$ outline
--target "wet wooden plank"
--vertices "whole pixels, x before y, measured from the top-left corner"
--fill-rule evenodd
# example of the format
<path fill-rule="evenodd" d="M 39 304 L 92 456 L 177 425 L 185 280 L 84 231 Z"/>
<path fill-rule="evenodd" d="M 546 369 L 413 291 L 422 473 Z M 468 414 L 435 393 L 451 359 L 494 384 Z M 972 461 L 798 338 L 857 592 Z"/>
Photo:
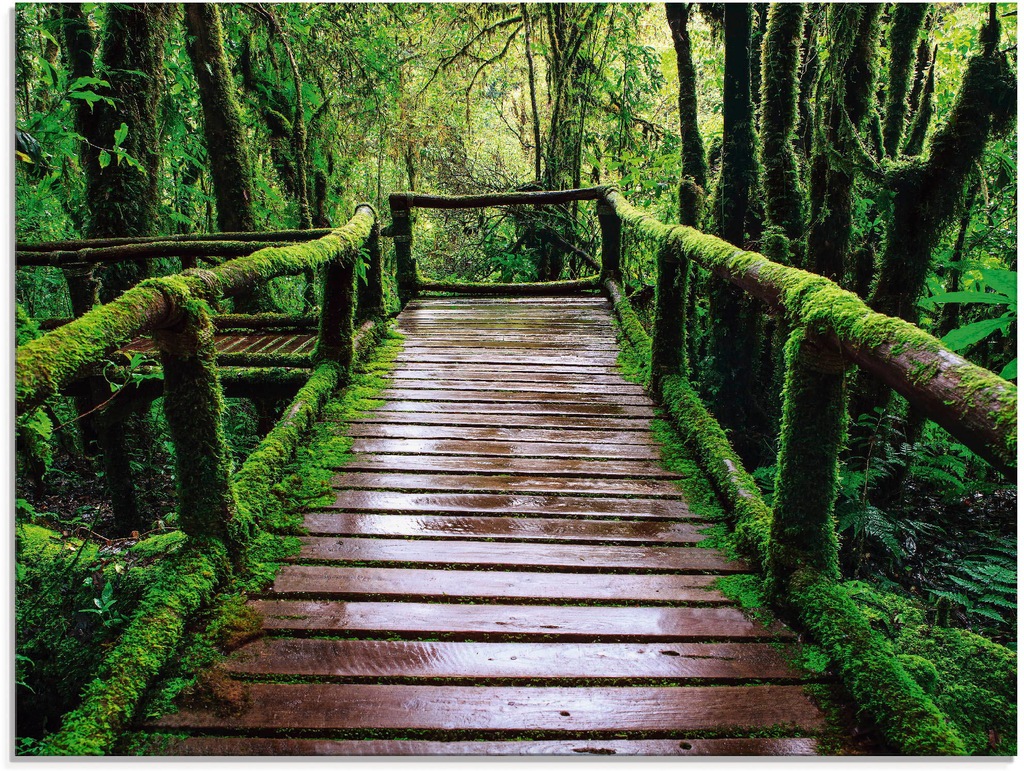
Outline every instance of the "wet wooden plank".
<path fill-rule="evenodd" d="M 301 595 L 332 598 L 382 597 L 513 600 L 555 600 L 573 601 L 596 600 L 620 603 L 635 602 L 726 603 L 726 597 L 711 587 L 717 576 L 680 574 L 667 575 L 591 574 L 556 572 L 488 571 L 404 568 L 349 567 L 286 565 L 276 577 L 273 586 L 274 594 Z"/>
<path fill-rule="evenodd" d="M 505 388 L 511 387 L 520 388 L 523 384 L 547 387 L 557 387 L 564 384 L 586 389 L 601 390 L 606 386 L 628 386 L 638 388 L 635 384 L 628 383 L 619 373 L 602 374 L 561 373 L 538 369 L 534 371 L 518 369 L 504 369 L 500 375 L 491 368 L 477 368 L 461 367 L 457 369 L 435 368 L 397 368 L 391 373 L 392 380 L 423 381 L 440 381 L 466 383 L 486 383 Z"/>
<path fill-rule="evenodd" d="M 631 461 L 469 456 L 458 455 L 438 456 L 434 455 L 364 454 L 358 450 L 344 465 L 345 471 L 400 471 L 406 473 L 429 473 L 460 474 L 483 473 L 556 477 L 619 478 L 680 479 L 679 475 L 662 468 L 655 463 Z"/>
<path fill-rule="evenodd" d="M 439 402 L 446 405 L 455 402 L 494 402 L 556 405 L 562 403 L 584 405 L 642 406 L 649 408 L 654 404 L 649 397 L 643 394 L 612 394 L 600 392 L 577 392 L 562 390 L 554 390 L 547 392 L 537 392 L 506 387 L 505 389 L 471 389 L 466 387 L 454 389 L 440 388 L 410 388 L 394 385 L 382 391 L 381 398 L 390 400 Z"/>
<path fill-rule="evenodd" d="M 510 381 L 493 376 L 489 379 L 476 379 L 468 377 L 457 379 L 415 378 L 411 377 L 392 377 L 390 381 L 391 389 L 404 391 L 411 394 L 415 392 L 441 390 L 447 392 L 500 393 L 504 392 L 538 394 L 554 396 L 564 396 L 564 399 L 599 397 L 609 402 L 613 396 L 644 397 L 647 401 L 642 403 L 652 403 L 640 385 L 613 382 L 598 384 L 586 381 L 577 382 L 535 383 L 527 380 Z"/>
<path fill-rule="evenodd" d="M 154 721 L 157 727 L 183 729 L 223 729 L 383 730 L 423 730 L 510 733 L 540 729 L 554 734 L 582 731 L 614 732 L 671 732 L 747 729 L 782 723 L 803 730 L 816 730 L 824 726 L 823 716 L 798 686 L 628 687 L 537 688 L 509 686 L 482 688 L 472 686 L 285 684 L 245 684 L 246 696 L 235 712 L 184 709 Z"/>
<path fill-rule="evenodd" d="M 530 415 L 577 415 L 607 417 L 654 418 L 654 412 L 651 406 L 622 405 L 609 403 L 590 403 L 582 401 L 564 402 L 541 400 L 503 401 L 499 400 L 482 402 L 462 401 L 440 401 L 394 400 L 387 401 L 377 409 L 376 413 L 391 412 L 414 413 L 439 413 L 455 416 L 466 414 L 511 415 L 523 416 Z"/>
<path fill-rule="evenodd" d="M 250 605 L 264 617 L 264 628 L 270 631 L 311 632 L 320 634 L 367 635 L 391 635 L 407 638 L 443 636 L 452 639 L 492 640 L 529 639 L 551 642 L 617 642 L 632 641 L 672 643 L 723 641 L 764 642 L 796 639 L 794 634 L 777 623 L 768 627 L 749 619 L 735 607 L 593 607 L 573 605 L 481 604 L 406 602 L 399 604 L 389 602 L 269 599 L 252 601 Z"/>
<path fill-rule="evenodd" d="M 379 473 L 351 471 L 337 475 L 331 481 L 336 488 L 374 490 L 404 490 L 512 493 L 585 494 L 612 496 L 645 496 L 643 498 L 677 500 L 681 497 L 679 488 L 670 481 L 650 479 L 587 478 L 565 477 L 523 476 L 496 474 L 447 474 Z"/>
<path fill-rule="evenodd" d="M 411 301 L 407 307 L 411 308 L 428 307 L 469 307 L 489 305 L 494 305 L 501 308 L 510 308 L 514 309 L 534 305 L 554 305 L 558 307 L 594 307 L 611 308 L 611 303 L 601 295 L 586 296 L 581 294 L 574 296 L 544 297 L 527 297 L 503 296 L 498 298 L 484 297 L 419 298 Z"/>
<path fill-rule="evenodd" d="M 626 756 L 812 756 L 817 754 L 817 742 L 814 738 L 650 739 L 643 740 L 609 739 L 499 741 L 361 740 L 340 740 L 221 737 L 190 737 L 170 747 L 170 754 L 185 756 L 558 756 L 585 757 Z"/>
<path fill-rule="evenodd" d="M 455 346 L 448 348 L 442 347 L 434 348 L 429 351 L 419 350 L 414 351 L 404 350 L 394 359 L 398 363 L 413 361 L 420 363 L 431 362 L 450 362 L 485 363 L 503 367 L 508 365 L 523 364 L 546 364 L 584 366 L 589 367 L 614 365 L 618 356 L 614 353 L 588 352 L 569 354 L 561 352 L 532 352 L 528 349 L 512 350 L 493 350 L 481 349 L 477 350 Z"/>
<path fill-rule="evenodd" d="M 623 445 L 588 443 L 554 443 L 519 441 L 488 441 L 461 439 L 388 439 L 354 438 L 352 448 L 353 453 L 405 454 L 409 458 L 427 455 L 458 455 L 465 460 L 470 456 L 500 456 L 491 460 L 515 458 L 548 458 L 571 459 L 587 458 L 600 459 L 621 459 L 627 461 L 656 460 L 659 453 L 652 447 L 641 445 Z M 410 469 L 416 468 L 416 464 L 411 462 Z"/>
<path fill-rule="evenodd" d="M 514 426 L 494 426 L 492 419 L 489 426 L 469 426 L 400 424 L 389 419 L 379 421 L 354 421 L 346 425 L 345 434 L 352 437 L 408 439 L 417 439 L 514 443 L 524 442 L 587 446 L 607 445 L 647 451 L 656 447 L 653 435 L 649 430 L 601 430 L 589 429 L 584 431 L 518 427 Z"/>
<path fill-rule="evenodd" d="M 564 335 L 542 339 L 537 338 L 529 339 L 519 336 L 509 336 L 484 338 L 462 335 L 453 330 L 447 334 L 432 336 L 418 336 L 407 338 L 403 345 L 403 350 L 408 352 L 419 351 L 428 353 L 441 349 L 468 351 L 484 351 L 488 352 L 492 349 L 502 351 L 530 353 L 543 353 L 557 356 L 566 350 L 611 356 L 617 355 L 618 349 L 614 341 L 606 338 L 582 338 L 572 335 Z"/>
<path fill-rule="evenodd" d="M 664 547 L 521 543 L 490 543 L 475 541 L 446 541 L 442 546 L 433 541 L 397 539 L 377 539 L 304 536 L 300 538 L 301 546 L 297 559 L 306 560 L 446 567 L 492 568 L 521 570 L 525 568 L 572 570 L 583 572 L 606 571 L 630 571 L 636 573 L 703 573 L 730 574 L 746 572 L 750 569 L 742 563 L 728 559 L 717 550 L 680 546 Z"/>
<path fill-rule="evenodd" d="M 551 378 L 567 376 L 584 376 L 582 382 L 604 382 L 602 378 L 614 377 L 616 382 L 625 382 L 618 367 L 611 364 L 598 364 L 582 366 L 560 362 L 534 363 L 516 363 L 505 361 L 499 367 L 492 363 L 458 362 L 458 366 L 446 361 L 436 362 L 419 361 L 415 358 L 404 360 L 396 360 L 394 373 L 408 378 L 414 375 L 406 373 L 425 372 L 436 373 L 436 377 L 459 377 L 465 374 L 484 374 L 492 378 L 520 379 L 525 376 L 541 381 L 560 382 Z"/>
<path fill-rule="evenodd" d="M 495 515 L 595 518 L 604 517 L 642 519 L 693 519 L 694 515 L 681 500 L 637 498 L 632 499 L 565 496 L 477 494 L 471 493 L 415 493 L 395 491 L 378 491 L 344 490 L 337 493 L 334 504 L 325 508 L 370 512 L 486 514 Z"/>
<path fill-rule="evenodd" d="M 375 411 L 362 418 L 349 421 L 350 426 L 365 423 L 405 423 L 423 425 L 464 426 L 469 427 L 484 426 L 500 428 L 527 427 L 533 429 L 571 429 L 578 432 L 577 438 L 587 438 L 579 435 L 589 430 L 633 431 L 646 433 L 650 432 L 649 419 L 642 417 L 610 417 L 583 415 L 550 415 L 546 414 L 530 415 L 494 413 L 459 413 L 455 414 L 422 412 Z"/>
<path fill-rule="evenodd" d="M 547 540 L 567 542 L 598 543 L 607 541 L 622 542 L 642 542 L 656 544 L 695 544 L 706 538 L 699 531 L 703 526 L 684 523 L 603 521 L 599 520 L 556 520 L 509 517 L 480 517 L 385 514 L 333 513 L 317 511 L 305 515 L 304 526 L 312 535 L 343 535 L 453 539 L 482 538 L 494 540 L 530 541 Z"/>
<path fill-rule="evenodd" d="M 238 674 L 271 674 L 281 676 L 360 678 L 532 679 L 536 680 L 587 679 L 643 680 L 653 679 L 739 682 L 753 680 L 801 680 L 802 673 L 790 666 L 774 646 L 763 643 L 680 643 L 656 645 L 632 643 L 501 643 L 275 638 L 258 640 L 238 651 L 222 664 L 226 671 Z"/>

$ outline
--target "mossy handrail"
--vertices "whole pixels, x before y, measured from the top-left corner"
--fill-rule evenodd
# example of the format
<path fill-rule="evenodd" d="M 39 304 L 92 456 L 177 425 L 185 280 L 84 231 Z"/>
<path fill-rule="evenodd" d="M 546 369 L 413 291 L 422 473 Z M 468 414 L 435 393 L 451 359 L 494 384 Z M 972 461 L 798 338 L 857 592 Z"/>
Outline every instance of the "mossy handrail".
<path fill-rule="evenodd" d="M 838 482 L 838 457 L 844 441 L 847 412 L 845 378 L 849 363 L 856 364 L 908 398 L 911 403 L 997 467 L 1007 472 L 1016 466 L 1016 386 L 946 349 L 938 340 L 909 323 L 873 311 L 859 298 L 823 277 L 780 265 L 686 226 L 667 225 L 631 206 L 618 190 L 608 188 L 605 201 L 623 223 L 636 227 L 658 243 L 656 308 L 653 337 L 647 335 L 614 276 L 604 281 L 626 339 L 645 359 L 649 352 L 651 385 L 734 514 L 738 546 L 760 567 L 775 602 L 791 611 L 815 641 L 823 646 L 859 707 L 876 721 L 892 744 L 910 755 L 964 754 L 965 743 L 928 694 L 906 671 L 889 642 L 876 632 L 842 585 L 838 562 L 838 540 L 832 515 Z M 772 310 L 782 313 L 790 333 L 785 349 L 785 384 L 773 507 L 769 508 L 724 433 L 690 385 L 682 349 L 686 324 L 682 295 L 690 260 L 767 303 Z"/>
<path fill-rule="evenodd" d="M 282 247 L 267 247 L 208 269 L 191 269 L 174 276 L 147 279 L 110 302 L 18 348 L 16 355 L 15 392 L 19 412 L 46 399 L 94 364 L 139 335 L 180 324 L 182 320 L 182 305 L 189 297 L 210 301 L 239 294 L 264 281 L 336 262 L 351 269 L 360 248 L 369 243 L 377 229 L 376 211 L 368 204 L 360 204 L 352 218 L 343 226 L 316 240 Z M 321 336 L 332 332 L 321 317 Z"/>
<path fill-rule="evenodd" d="M 394 239 L 398 293 L 403 306 L 423 291 L 470 294 L 497 293 L 533 294 L 552 293 L 598 288 L 597 277 L 585 277 L 576 282 L 553 281 L 511 285 L 503 284 L 440 282 L 427 280 L 420 276 L 412 252 L 412 228 L 411 211 L 415 208 L 444 209 L 460 209 L 502 206 L 549 205 L 591 200 L 596 201 L 602 237 L 601 282 L 612 275 L 618 275 L 618 258 L 620 239 L 618 219 L 604 202 L 607 189 L 602 186 L 566 190 L 490 193 L 477 195 L 447 196 L 407 192 L 398 192 L 388 195 L 392 224 L 384 231 Z M 559 237 L 562 247 L 579 253 L 589 265 L 596 266 L 596 261 Z"/>
<path fill-rule="evenodd" d="M 940 341 L 912 324 L 871 310 L 863 300 L 824 277 L 775 263 L 757 252 L 744 251 L 721 239 L 682 225 L 667 225 L 630 205 L 618 190 L 607 187 L 605 199 L 621 220 L 668 246 L 674 259 L 691 260 L 768 304 L 773 311 L 782 312 L 792 326 L 806 328 L 817 337 L 816 344 L 877 377 L 979 455 L 1005 472 L 1016 467 L 1016 386 L 946 348 Z"/>
<path fill-rule="evenodd" d="M 330 394 L 347 379 L 357 343 L 374 340 L 384 315 L 385 304 L 376 212 L 367 204 L 360 204 L 347 224 L 309 243 L 265 248 L 208 270 L 188 270 L 176 275 L 148 280 L 65 325 L 20 346 L 16 352 L 16 400 L 19 411 L 29 410 L 71 382 L 83 371 L 138 335 L 153 332 L 162 363 L 164 408 L 174 449 L 179 527 L 186 537 L 179 551 L 160 563 L 165 579 L 148 587 L 125 632 L 107 655 L 97 676 L 83 691 L 81 705 L 66 716 L 62 727 L 39 747 L 42 754 L 106 754 L 135 713 L 144 690 L 179 646 L 191 615 L 208 602 L 234 568 L 246 566 L 249 549 L 261 527 L 262 515 L 285 465 Z M 214 326 L 209 303 L 248 290 L 260 282 L 322 266 L 324 291 L 312 372 L 281 419 L 234 474 L 222 426 L 224 392 L 214 350 Z M 362 249 L 368 254 L 367 281 L 356 286 L 356 262 Z M 358 331 L 354 327 L 357 306 L 360 318 L 368 319 Z"/>

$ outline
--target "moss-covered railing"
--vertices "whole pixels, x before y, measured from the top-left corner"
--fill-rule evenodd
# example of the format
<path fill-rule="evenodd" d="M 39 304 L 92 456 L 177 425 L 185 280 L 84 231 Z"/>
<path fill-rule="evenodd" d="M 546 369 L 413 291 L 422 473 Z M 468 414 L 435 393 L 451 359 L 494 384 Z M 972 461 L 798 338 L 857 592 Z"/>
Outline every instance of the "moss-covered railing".
<path fill-rule="evenodd" d="M 570 190 L 496 193 L 479 195 L 445 196 L 400 192 L 389 195 L 392 224 L 385 232 L 395 243 L 397 286 L 400 300 L 403 306 L 422 291 L 442 292 L 456 294 L 494 294 L 559 295 L 600 288 L 603 280 L 609 275 L 618 273 L 618 258 L 620 247 L 619 221 L 604 200 L 606 190 L 603 186 Z M 416 208 L 451 209 L 552 205 L 589 200 L 597 201 L 602 243 L 601 274 L 573 281 L 554 281 L 512 284 L 439 282 L 426 280 L 419 275 L 412 251 L 412 210 Z M 595 260 L 553 232 L 552 237 L 559 246 L 580 256 L 589 264 L 597 265 Z"/>
<path fill-rule="evenodd" d="M 909 402 L 999 469 L 1011 473 L 1016 464 L 1016 386 L 962 358 L 916 326 L 872 311 L 860 298 L 821 276 L 779 264 L 686 226 L 666 225 L 630 205 L 617 189 L 607 188 L 603 193 L 606 206 L 622 224 L 637 228 L 658 244 L 658 272 L 653 337 L 648 336 L 612 273 L 604 281 L 629 344 L 650 360 L 650 385 L 698 456 L 735 518 L 737 541 L 764 573 L 772 598 L 781 608 L 788 608 L 829 655 L 859 707 L 877 722 L 894 746 L 913 755 L 962 754 L 965 744 L 919 684 L 907 673 L 889 642 L 877 632 L 841 585 L 833 510 L 837 492 L 839 453 L 844 442 L 847 416 L 846 379 L 850 366 L 858 366 L 904 396 Z M 686 325 L 683 300 L 691 261 L 765 302 L 771 312 L 781 315 L 790 331 L 785 350 L 785 379 L 774 506 L 769 508 L 717 422 L 690 386 L 684 357 Z"/>
<path fill-rule="evenodd" d="M 347 378 L 353 360 L 355 340 L 368 340 L 372 329 L 354 330 L 355 311 L 372 326 L 383 320 L 385 304 L 376 212 L 363 203 L 347 224 L 306 243 L 267 247 L 208 269 L 192 269 L 173 276 L 147 279 L 114 300 L 16 349 L 15 387 L 18 411 L 31 410 L 134 338 L 151 333 L 159 347 L 163 374 L 164 410 L 174 446 L 178 520 L 185 544 L 164 561 L 160 580 L 150 587 L 116 645 L 110 650 L 96 679 L 85 689 L 81 706 L 67 716 L 60 731 L 44 740 L 43 752 L 66 755 L 107 753 L 133 715 L 145 687 L 179 646 L 190 615 L 203 606 L 231 572 L 246 565 L 247 549 L 259 531 L 260 515 L 283 468 L 330 393 Z M 211 304 L 274 278 L 323 267 L 323 300 L 314 355 L 315 369 L 281 419 L 236 473 L 232 472 L 222 427 L 223 389 L 214 354 Z M 368 258 L 365 283 L 356 281 L 357 263 L 364 253 Z"/>

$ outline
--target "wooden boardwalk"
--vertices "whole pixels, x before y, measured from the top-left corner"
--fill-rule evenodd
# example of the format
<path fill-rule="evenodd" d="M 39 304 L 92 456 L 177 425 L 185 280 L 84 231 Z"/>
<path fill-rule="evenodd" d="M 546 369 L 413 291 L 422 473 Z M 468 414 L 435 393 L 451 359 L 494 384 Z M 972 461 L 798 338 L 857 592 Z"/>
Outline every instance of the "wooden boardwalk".
<path fill-rule="evenodd" d="M 714 587 L 716 577 L 747 570 L 714 549 L 699 548 L 701 523 L 688 509 L 670 473 L 661 468 L 650 426 L 654 406 L 641 388 L 621 378 L 609 304 L 598 297 L 539 299 L 425 299 L 411 303 L 398 319 L 406 339 L 382 408 L 350 426 L 355 456 L 335 481 L 337 496 L 332 507 L 308 513 L 301 554 L 280 572 L 271 591 L 251 603 L 264 614 L 265 636 L 241 648 L 222 666 L 244 693 L 229 709 L 188 708 L 155 721 L 154 728 L 192 735 L 171 751 L 195 755 L 419 754 L 711 755 L 811 754 L 825 719 L 800 686 L 804 675 L 787 662 L 788 629 L 754 622 Z"/>

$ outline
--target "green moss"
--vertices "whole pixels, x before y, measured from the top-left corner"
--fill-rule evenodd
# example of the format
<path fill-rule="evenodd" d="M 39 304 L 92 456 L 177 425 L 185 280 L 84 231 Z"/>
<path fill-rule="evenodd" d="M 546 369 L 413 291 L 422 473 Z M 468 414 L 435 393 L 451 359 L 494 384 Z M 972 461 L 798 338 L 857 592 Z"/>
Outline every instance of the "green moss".
<path fill-rule="evenodd" d="M 143 690 L 180 646 L 188 617 L 209 600 L 227 569 L 227 552 L 216 540 L 199 543 L 194 542 L 154 566 L 152 580 L 138 608 L 116 646 L 107 654 L 97 675 L 84 689 L 81 706 L 66 716 L 60 731 L 46 738 L 40 745 L 42 755 L 95 755 L 108 753 L 133 717 Z"/>
<path fill-rule="evenodd" d="M 191 270 L 177 276 L 147 280 L 108 303 L 65 325 L 19 347 L 16 352 L 16 399 L 20 410 L 41 402 L 138 335 L 173 321 L 167 314 L 183 306 L 187 298 L 203 299 L 212 302 L 278 276 L 294 274 L 336 260 L 353 261 L 373 229 L 374 215 L 370 207 L 361 205 L 346 225 L 317 240 L 283 247 L 268 247 L 245 257 L 234 259 L 208 270 Z"/>
<path fill-rule="evenodd" d="M 1016 751 L 1016 653 L 967 630 L 927 625 L 925 610 L 912 599 L 883 592 L 860 582 L 848 582 L 842 586 L 869 621 L 877 634 L 888 640 L 898 654 L 901 665 L 932 699 L 963 740 L 967 752 L 973 754 L 1013 755 Z"/>
<path fill-rule="evenodd" d="M 791 334 L 786 346 L 786 377 L 783 398 L 784 402 L 775 487 L 775 503 L 772 517 L 768 568 L 778 592 L 784 592 L 788 576 L 805 566 L 834 579 L 839 578 L 837 533 L 832 514 L 838 490 L 839 452 L 844 443 L 847 412 L 842 362 L 838 361 L 838 371 L 829 371 L 837 361 L 826 356 L 822 367 L 820 341 L 799 328 Z"/>
<path fill-rule="evenodd" d="M 960 380 L 964 414 L 991 415 L 999 435 L 998 443 L 989 448 L 1003 463 L 1014 466 L 1016 462 L 1016 386 L 988 371 L 965 361 L 944 347 L 940 341 L 909 322 L 873 311 L 863 300 L 824 277 L 772 262 L 760 254 L 741 250 L 722 240 L 687 227 L 665 225 L 629 204 L 618 191 L 609 188 L 608 199 L 624 222 L 636 228 L 647 237 L 667 242 L 694 262 L 722 277 L 730 278 L 767 303 L 780 306 L 790 327 L 803 327 L 826 338 L 834 334 L 848 348 L 875 351 L 881 360 L 898 355 L 922 362 L 922 366 L 914 369 L 914 379 L 922 386 L 932 381 L 952 377 Z"/>

